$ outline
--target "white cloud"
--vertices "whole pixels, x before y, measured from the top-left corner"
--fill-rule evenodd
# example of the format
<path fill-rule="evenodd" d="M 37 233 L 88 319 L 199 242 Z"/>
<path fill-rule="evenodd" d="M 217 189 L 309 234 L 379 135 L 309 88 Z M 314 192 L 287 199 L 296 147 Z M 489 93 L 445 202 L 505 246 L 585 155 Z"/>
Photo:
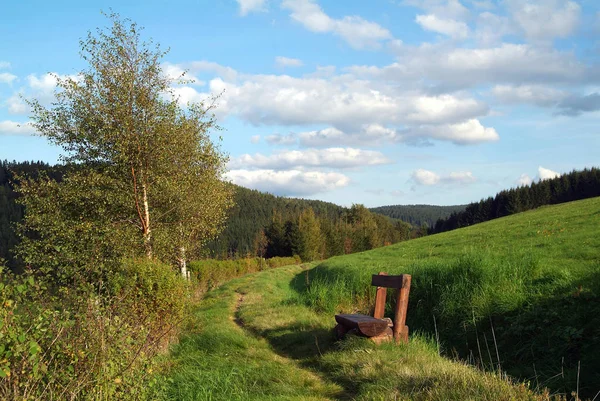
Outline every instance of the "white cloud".
<path fill-rule="evenodd" d="M 448 124 L 436 126 L 432 125 L 425 125 L 414 128 L 407 133 L 407 138 L 414 138 L 415 136 L 421 138 L 429 138 L 441 140 L 447 140 L 459 145 L 466 145 L 487 142 L 491 142 L 499 140 L 499 136 L 494 128 L 485 127 L 476 119 L 470 119 L 466 121 L 454 124 Z"/>
<path fill-rule="evenodd" d="M 272 145 L 279 145 L 286 146 L 295 144 L 297 141 L 297 136 L 293 133 L 287 134 L 289 135 L 274 134 L 267 136 L 266 139 L 267 143 L 268 143 Z"/>
<path fill-rule="evenodd" d="M 245 16 L 251 12 L 259 12 L 265 10 L 266 0 L 236 0 L 239 5 L 240 9 L 239 11 L 241 16 Z"/>
<path fill-rule="evenodd" d="M 435 185 L 439 183 L 441 178 L 438 174 L 434 173 L 434 172 L 423 169 L 419 169 L 414 171 L 411 175 L 412 180 L 417 184 L 421 185 L 430 186 Z"/>
<path fill-rule="evenodd" d="M 51 92 L 55 89 L 58 81 L 58 76 L 53 73 L 47 73 L 39 77 L 35 74 L 31 74 L 27 76 L 27 80 L 29 85 L 32 89 L 46 93 Z"/>
<path fill-rule="evenodd" d="M 287 67 L 299 67 L 303 65 L 303 63 L 300 59 L 284 57 L 285 56 L 277 56 L 275 60 L 277 66 L 284 68 Z"/>
<path fill-rule="evenodd" d="M 9 69 L 11 66 L 12 65 L 8 62 L 4 61 L 0 61 L 0 69 Z"/>
<path fill-rule="evenodd" d="M 469 88 L 482 84 L 510 84 L 514 85 L 548 83 L 586 83 L 600 78 L 598 72 L 590 66 L 585 65 L 577 59 L 574 53 L 561 51 L 546 47 L 538 47 L 528 44 L 511 44 L 505 43 L 499 46 L 482 48 L 456 48 L 445 42 L 437 44 L 426 43 L 416 47 L 403 44 L 396 44 L 393 50 L 398 54 L 398 61 L 385 67 L 363 66 L 347 67 L 347 71 L 357 77 L 377 79 L 387 82 L 400 82 L 407 85 L 418 80 L 426 80 L 433 83 L 438 83 L 445 89 Z"/>
<path fill-rule="evenodd" d="M 285 171 L 263 170 L 241 170 L 232 170 L 226 173 L 226 178 L 230 180 L 234 183 L 241 186 L 284 196 L 307 196 L 330 191 L 347 186 L 351 180 L 348 177 L 340 173 L 328 172 L 289 170 Z"/>
<path fill-rule="evenodd" d="M 516 182 L 518 186 L 529 186 L 532 182 L 533 181 L 529 175 L 525 173 L 523 173 L 517 180 Z"/>
<path fill-rule="evenodd" d="M 404 0 L 404 4 L 420 8 L 431 14 L 440 15 L 457 20 L 464 20 L 468 18 L 471 12 L 458 0 Z"/>
<path fill-rule="evenodd" d="M 467 184 L 476 181 L 476 179 L 472 174 L 471 172 L 467 171 L 463 172 L 451 172 L 448 176 L 442 177 L 442 181 L 450 183 L 454 183 Z"/>
<path fill-rule="evenodd" d="M 21 123 L 8 120 L 0 121 L 0 135 L 34 135 L 36 132 L 35 128 L 29 122 Z"/>
<path fill-rule="evenodd" d="M 358 49 L 367 48 L 377 48 L 382 40 L 391 39 L 392 36 L 390 32 L 376 23 L 365 20 L 358 16 L 346 16 L 341 19 L 334 19 L 328 16 L 314 0 L 285 0 L 281 3 L 283 8 L 291 11 L 290 17 L 300 23 L 307 29 L 312 32 L 321 33 L 326 33 L 331 32 L 341 37 L 351 46 Z"/>
<path fill-rule="evenodd" d="M 433 14 L 428 14 L 426 15 L 417 15 L 416 22 L 423 27 L 423 29 L 443 34 L 456 39 L 466 39 L 469 35 L 469 29 L 466 23 L 454 20 L 453 19 L 441 18 Z"/>
<path fill-rule="evenodd" d="M 294 125 L 325 124 L 347 130 L 370 124 L 390 125 L 411 124 L 444 124 L 460 122 L 488 114 L 488 106 L 480 101 L 467 97 L 447 94 L 441 95 L 428 95 L 415 91 L 402 92 L 393 87 L 382 86 L 365 80 L 357 80 L 347 76 L 337 76 L 329 79 L 317 78 L 298 78 L 285 75 L 246 75 L 241 83 L 227 82 L 220 78 L 215 78 L 209 82 L 209 89 L 214 94 L 223 93 L 219 100 L 219 111 L 222 115 L 233 114 L 255 125 L 273 124 L 282 125 Z M 182 100 L 203 100 L 209 95 L 200 93 L 189 87 L 182 87 L 175 90 Z"/>
<path fill-rule="evenodd" d="M 517 29 L 514 22 L 510 19 L 506 17 L 497 15 L 490 12 L 483 12 L 477 17 L 476 24 L 475 35 L 479 43 L 487 46 L 499 43 L 504 36 L 510 35 L 516 33 Z"/>
<path fill-rule="evenodd" d="M 25 114 L 29 111 L 28 107 L 21 97 L 19 93 L 15 93 L 7 99 L 5 103 L 8 107 L 9 114 Z"/>
<path fill-rule="evenodd" d="M 347 143 L 346 134 L 342 131 L 333 127 L 329 127 L 324 129 L 300 133 L 299 136 L 301 145 L 308 147 L 317 147 L 330 146 L 340 142 Z"/>
<path fill-rule="evenodd" d="M 579 24 L 581 11 L 581 7 L 575 1 L 561 0 L 538 0 L 534 2 L 527 0 L 506 0 L 507 9 L 511 13 L 512 17 L 527 38 L 533 41 L 546 41 L 554 39 L 567 37 L 572 34 Z"/>
<path fill-rule="evenodd" d="M 254 144 L 256 144 L 260 142 L 260 135 L 255 135 L 251 137 L 250 142 Z"/>
<path fill-rule="evenodd" d="M 551 87 L 542 85 L 522 85 L 518 86 L 506 85 L 496 85 L 492 90 L 492 94 L 501 101 L 507 103 L 527 103 L 545 107 L 554 106 L 568 95 L 563 91 Z"/>
<path fill-rule="evenodd" d="M 278 170 L 284 170 L 293 168 L 314 167 L 348 168 L 386 164 L 391 162 L 384 155 L 379 152 L 352 148 L 329 148 L 320 150 L 314 149 L 286 151 L 280 151 L 268 156 L 258 153 L 254 155 L 246 154 L 231 160 L 230 167 L 234 169 L 242 169 L 254 168 Z"/>
<path fill-rule="evenodd" d="M 543 180 L 555 178 L 560 176 L 561 174 L 557 172 L 545 168 L 539 165 L 538 170 L 538 176 L 540 180 Z"/>
<path fill-rule="evenodd" d="M 168 63 L 165 63 L 161 65 L 163 72 L 169 79 L 176 80 L 192 81 L 194 82 L 189 84 L 197 85 L 201 86 L 206 83 L 200 80 L 188 71 L 180 66 L 180 65 Z"/>
<path fill-rule="evenodd" d="M 17 79 L 17 76 L 9 73 L 3 72 L 1 73 L 0 74 L 0 83 L 3 83 L 10 84 Z"/>
<path fill-rule="evenodd" d="M 411 175 L 411 179 L 416 185 L 431 186 L 442 184 L 448 185 L 451 184 L 460 184 L 462 185 L 474 182 L 476 179 L 470 171 L 452 172 L 447 175 L 440 175 L 431 171 L 423 169 L 417 169 Z"/>

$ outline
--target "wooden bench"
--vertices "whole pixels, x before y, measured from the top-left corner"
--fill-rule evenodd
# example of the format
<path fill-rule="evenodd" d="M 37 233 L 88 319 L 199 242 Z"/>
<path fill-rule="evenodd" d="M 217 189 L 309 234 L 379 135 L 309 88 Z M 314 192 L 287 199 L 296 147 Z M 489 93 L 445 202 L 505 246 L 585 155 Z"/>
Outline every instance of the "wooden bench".
<path fill-rule="evenodd" d="M 382 272 L 377 275 L 373 275 L 371 285 L 377 286 L 374 313 L 373 317 L 361 314 L 339 314 L 335 316 L 337 324 L 335 331 L 339 339 L 349 333 L 353 333 L 367 337 L 378 343 L 391 340 L 392 337 L 397 343 L 401 342 L 408 343 L 408 337 L 409 329 L 406 325 L 406 318 L 411 279 L 411 275 L 405 274 L 393 276 L 387 275 L 387 273 Z M 396 303 L 393 323 L 388 319 L 384 319 L 387 288 L 397 288 Z"/>

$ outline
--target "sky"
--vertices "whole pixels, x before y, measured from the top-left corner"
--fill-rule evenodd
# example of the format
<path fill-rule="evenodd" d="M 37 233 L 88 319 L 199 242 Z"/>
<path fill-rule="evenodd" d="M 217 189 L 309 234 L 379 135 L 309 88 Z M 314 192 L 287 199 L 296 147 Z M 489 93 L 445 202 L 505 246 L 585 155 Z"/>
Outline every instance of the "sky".
<path fill-rule="evenodd" d="M 220 94 L 216 114 L 222 130 L 211 135 L 229 157 L 226 179 L 240 185 L 279 195 L 323 200 L 347 206 L 357 202 L 370 207 L 395 204 L 464 204 L 494 195 L 499 191 L 586 167 L 600 166 L 600 3 L 595 0 L 369 0 L 229 0 L 164 2 L 153 0 L 120 2 L 44 1 L 5 2 L 0 13 L 0 160 L 57 162 L 62 151 L 39 136 L 28 122 L 30 111 L 23 99 L 37 99 L 45 105 L 51 105 L 57 76 L 74 76 L 87 67 L 79 53 L 79 41 L 91 30 L 110 25 L 101 12 L 113 11 L 145 28 L 141 36 L 171 50 L 163 59 L 163 72 L 175 77 L 183 71 L 195 82 L 173 87 L 182 105 Z"/>

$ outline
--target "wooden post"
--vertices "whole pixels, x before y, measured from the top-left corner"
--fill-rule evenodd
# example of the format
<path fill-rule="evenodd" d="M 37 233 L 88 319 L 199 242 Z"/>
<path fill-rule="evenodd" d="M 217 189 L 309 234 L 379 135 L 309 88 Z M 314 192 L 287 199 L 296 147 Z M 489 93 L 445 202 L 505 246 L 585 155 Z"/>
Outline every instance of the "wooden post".
<path fill-rule="evenodd" d="M 408 303 L 411 281 L 411 275 L 403 274 L 402 277 L 402 287 L 398 289 L 397 296 L 394 320 L 393 333 L 396 344 L 401 341 L 406 342 L 408 341 L 408 327 L 405 326 L 406 320 Z"/>
<path fill-rule="evenodd" d="M 374 315 L 373 313 L 374 318 L 381 319 L 384 317 L 387 291 L 386 287 L 377 287 L 376 293 L 375 304 Z M 379 272 L 379 275 L 387 275 L 387 273 L 383 272 Z"/>

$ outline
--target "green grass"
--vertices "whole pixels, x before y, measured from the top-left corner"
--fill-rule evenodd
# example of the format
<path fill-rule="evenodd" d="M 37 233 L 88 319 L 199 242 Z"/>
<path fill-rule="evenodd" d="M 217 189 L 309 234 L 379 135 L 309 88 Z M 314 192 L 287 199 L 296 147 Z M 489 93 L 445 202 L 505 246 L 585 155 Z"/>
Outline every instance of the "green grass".
<path fill-rule="evenodd" d="M 303 294 L 305 302 L 316 310 L 328 312 L 359 310 L 366 313 L 373 302 L 374 290 L 368 286 L 371 274 L 383 271 L 393 274 L 408 273 L 413 275 L 408 321 L 410 330 L 435 335 L 434 317 L 445 355 L 460 357 L 489 370 L 500 365 L 503 370 L 535 385 L 550 387 L 555 392 L 569 395 L 577 389 L 577 372 L 580 365 L 579 392 L 592 399 L 600 388 L 600 227 L 600 197 L 530 211 L 466 228 L 402 243 L 368 252 L 329 259 L 314 269 L 309 278 L 311 285 Z"/>
<path fill-rule="evenodd" d="M 355 338 L 336 343 L 332 335 L 334 323 L 333 315 L 319 312 L 307 306 L 298 294 L 304 284 L 299 285 L 298 277 L 307 278 L 307 270 L 301 266 L 291 266 L 250 275 L 231 281 L 208 295 L 201 303 L 186 334 L 167 359 L 166 384 L 155 398 L 175 400 L 317 400 L 344 399 L 371 400 L 542 400 L 523 385 L 514 385 L 494 374 L 482 372 L 463 363 L 453 362 L 438 355 L 436 345 L 425 337 L 415 336 L 408 345 L 391 345 L 376 346 L 368 340 Z"/>
<path fill-rule="evenodd" d="M 579 394 L 592 399 L 599 389 L 600 287 L 600 241 L 597 228 L 600 221 L 600 198 L 541 209 L 463 229 L 353 255 L 332 258 L 309 270 L 306 266 L 291 266 L 252 274 L 231 281 L 204 297 L 180 342 L 165 360 L 156 399 L 183 400 L 312 400 L 341 399 L 374 400 L 541 400 L 549 398 L 539 390 L 549 385 L 552 392 L 571 398 L 571 391 L 577 391 L 577 365 L 581 363 Z M 409 306 L 410 344 L 374 346 L 370 341 L 354 337 L 337 343 L 331 338 L 335 312 L 368 312 L 374 301 L 374 289 L 370 287 L 370 274 L 380 272 L 413 274 Z M 505 377 L 506 371 L 529 383 L 519 384 Z M 442 358 L 435 339 L 434 316 L 441 342 Z M 537 396 L 529 387 L 538 388 Z"/>

